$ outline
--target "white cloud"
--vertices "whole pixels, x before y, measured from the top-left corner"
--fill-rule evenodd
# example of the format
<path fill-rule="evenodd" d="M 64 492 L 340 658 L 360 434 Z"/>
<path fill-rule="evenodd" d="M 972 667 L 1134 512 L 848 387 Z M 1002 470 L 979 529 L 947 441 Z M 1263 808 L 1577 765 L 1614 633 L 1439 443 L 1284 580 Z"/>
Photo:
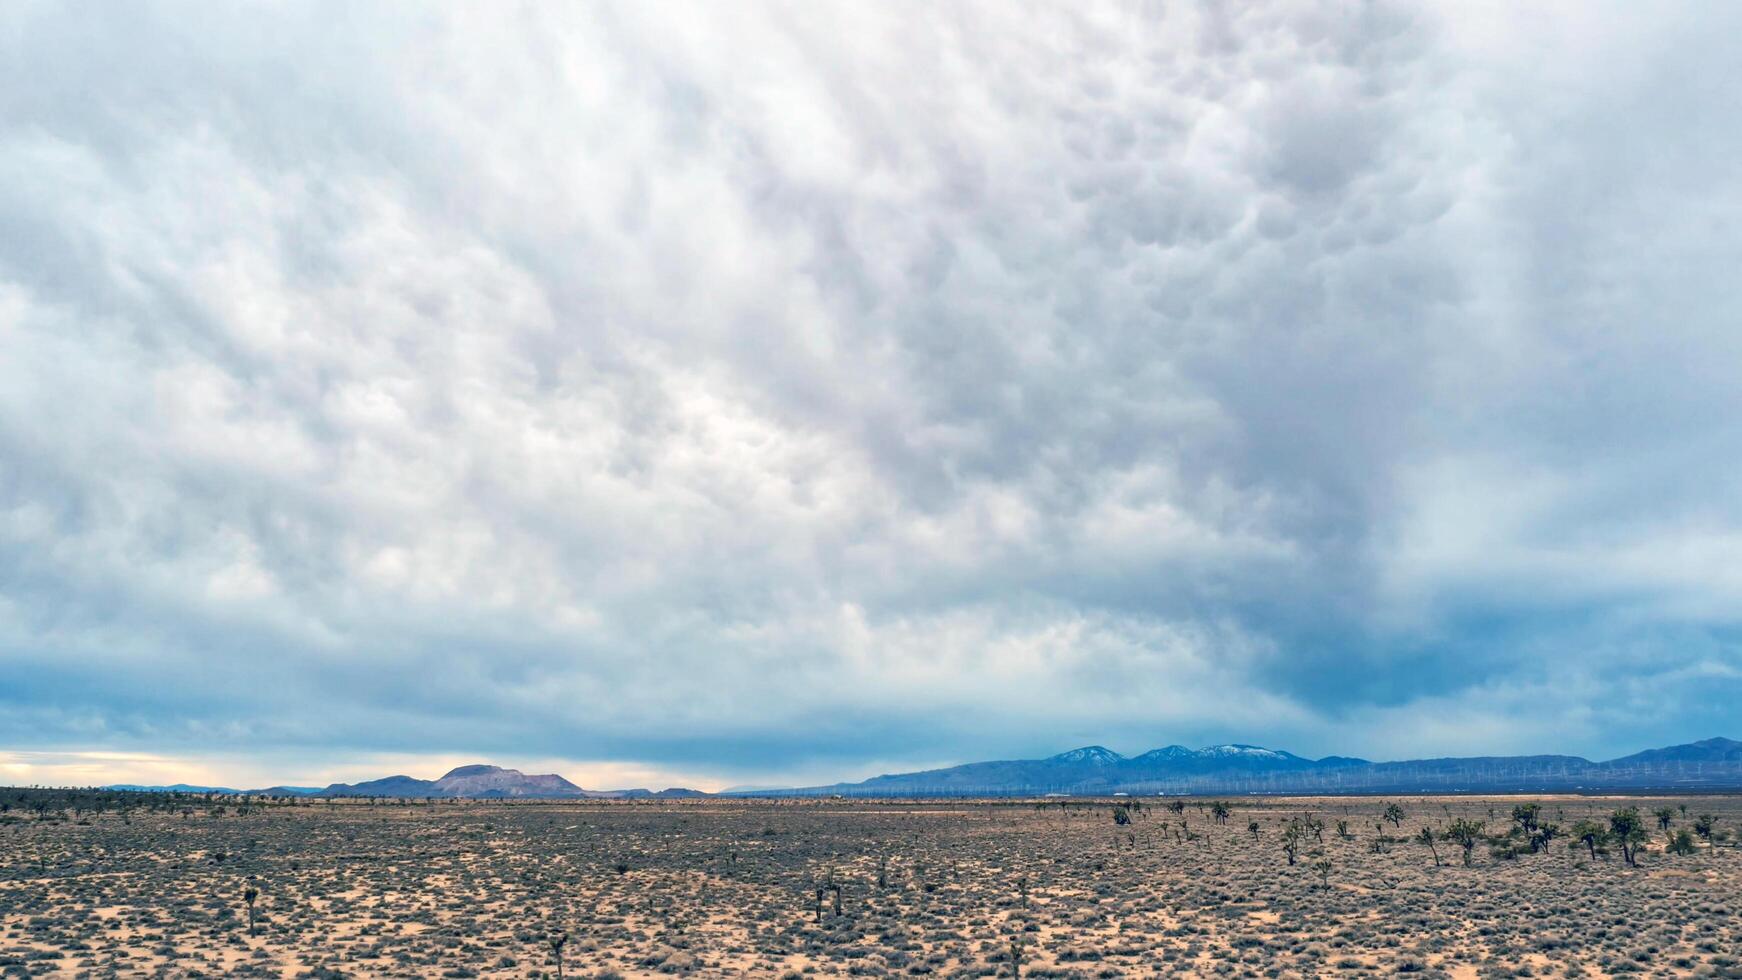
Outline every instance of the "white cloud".
<path fill-rule="evenodd" d="M 0 36 L 0 349 L 0 679 L 12 717 L 0 744 L 178 749 L 215 730 L 254 750 L 621 759 L 693 773 L 996 754 L 1114 738 L 1357 741 L 1363 717 L 1455 705 L 1479 722 L 1478 692 L 1537 677 L 1539 655 L 1610 629 L 1603 657 L 1669 673 L 1699 661 L 1734 666 L 1735 411 L 1732 193 L 1719 164 L 1735 97 L 1716 68 L 1727 33 L 1676 12 L 1380 7 L 1278 2 L 1233 10 L 860 7 L 308 8 L 248 13 L 147 6 L 95 20 L 44 4 L 9 7 Z M 1687 724 L 1731 724 L 1735 716 L 1690 688 Z"/>

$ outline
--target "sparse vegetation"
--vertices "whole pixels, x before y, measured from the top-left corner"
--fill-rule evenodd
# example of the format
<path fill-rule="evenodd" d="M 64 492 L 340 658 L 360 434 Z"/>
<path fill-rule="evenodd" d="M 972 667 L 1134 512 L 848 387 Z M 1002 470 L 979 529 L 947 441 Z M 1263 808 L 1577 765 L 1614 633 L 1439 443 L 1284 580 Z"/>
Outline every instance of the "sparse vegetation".
<path fill-rule="evenodd" d="M 1674 799 L 1617 808 L 1576 798 L 1302 801 L 1264 797 L 1224 803 L 1242 819 L 1217 820 L 1216 801 L 1187 801 L 1166 821 L 1131 800 L 985 801 L 251 801 L 0 789 L 0 975 L 364 977 L 643 977 L 652 976 L 1038 978 L 1057 980 L 1168 975 L 1236 977 L 1417 974 L 1425 976 L 1737 975 L 1742 855 L 1723 830 L 1742 813 L 1742 800 L 1703 796 L 1686 815 Z M 1668 836 L 1643 833 L 1659 809 L 1676 807 Z M 1412 830 L 1390 837 L 1389 806 L 1407 811 Z M 1113 826 L 1108 811 L 1126 808 L 1130 822 Z"/>

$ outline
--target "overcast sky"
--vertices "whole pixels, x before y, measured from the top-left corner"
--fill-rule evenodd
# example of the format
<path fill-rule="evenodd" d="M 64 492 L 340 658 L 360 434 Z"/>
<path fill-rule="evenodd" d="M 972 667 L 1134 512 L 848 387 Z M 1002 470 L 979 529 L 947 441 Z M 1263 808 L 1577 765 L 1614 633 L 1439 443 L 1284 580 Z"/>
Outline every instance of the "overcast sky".
<path fill-rule="evenodd" d="M 1130 4 L 61 4 L 12 0 L 0 7 L 0 781 L 328 781 L 491 761 L 561 771 L 587 786 L 813 781 L 1102 743 L 1122 751 L 1233 740 L 1370 758 L 1554 750 L 1600 757 L 1742 730 L 1742 92 L 1742 8 L 1734 4 Z"/>

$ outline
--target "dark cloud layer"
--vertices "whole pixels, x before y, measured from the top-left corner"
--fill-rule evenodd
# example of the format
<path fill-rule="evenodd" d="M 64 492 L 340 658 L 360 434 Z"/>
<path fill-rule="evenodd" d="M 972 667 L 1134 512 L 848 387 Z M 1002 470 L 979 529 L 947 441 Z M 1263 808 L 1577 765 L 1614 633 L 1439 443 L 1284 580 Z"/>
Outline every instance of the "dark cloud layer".
<path fill-rule="evenodd" d="M 1542 748 L 1600 753 L 1736 730 L 1742 701 L 1742 451 L 1736 162 L 1735 15 L 1716 9 L 1576 8 L 1526 17 L 1488 7 L 1282 3 L 1222 9 L 1135 5 L 1056 12 L 895 4 L 724 8 L 135 7 L 97 11 L 23 2 L 0 15 L 0 746 L 35 748 L 522 754 L 756 773 L 1040 752 L 1091 739 L 1128 747 L 1229 738 L 1370 755 Z"/>

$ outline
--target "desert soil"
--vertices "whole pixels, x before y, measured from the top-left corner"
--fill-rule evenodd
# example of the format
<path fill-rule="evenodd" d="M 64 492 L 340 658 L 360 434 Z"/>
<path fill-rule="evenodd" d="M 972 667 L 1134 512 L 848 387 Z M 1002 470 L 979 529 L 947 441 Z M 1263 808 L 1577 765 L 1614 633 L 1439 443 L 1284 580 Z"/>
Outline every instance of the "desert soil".
<path fill-rule="evenodd" d="M 0 790 L 12 807 L 0 817 L 0 976 L 556 977 L 558 936 L 564 976 L 1012 976 L 1046 977 L 1395 975 L 1450 976 L 1742 976 L 1741 798 L 1626 799 L 1539 797 L 1539 820 L 1566 829 L 1624 806 L 1640 806 L 1651 836 L 1636 868 L 1562 837 L 1531 854 L 1510 815 L 1522 798 L 1235 799 L 1224 823 L 1207 800 L 1116 800 L 935 802 L 797 801 L 530 802 L 309 802 L 259 804 L 90 794 L 36 810 L 24 790 Z M 1461 820 L 1483 821 L 1485 836 L 1465 868 L 1456 843 L 1436 842 L 1442 867 L 1416 834 Z M 1719 830 L 1685 856 L 1666 852 L 1666 841 L 1710 813 Z M 1309 817 L 1324 828 L 1307 834 L 1290 866 L 1282 846 L 1286 826 Z M 1651 812 L 1667 805 L 1676 813 L 1666 833 Z M 1405 811 L 1396 826 L 1382 817 L 1391 802 Z M 258 888 L 253 932 L 244 895 Z"/>

